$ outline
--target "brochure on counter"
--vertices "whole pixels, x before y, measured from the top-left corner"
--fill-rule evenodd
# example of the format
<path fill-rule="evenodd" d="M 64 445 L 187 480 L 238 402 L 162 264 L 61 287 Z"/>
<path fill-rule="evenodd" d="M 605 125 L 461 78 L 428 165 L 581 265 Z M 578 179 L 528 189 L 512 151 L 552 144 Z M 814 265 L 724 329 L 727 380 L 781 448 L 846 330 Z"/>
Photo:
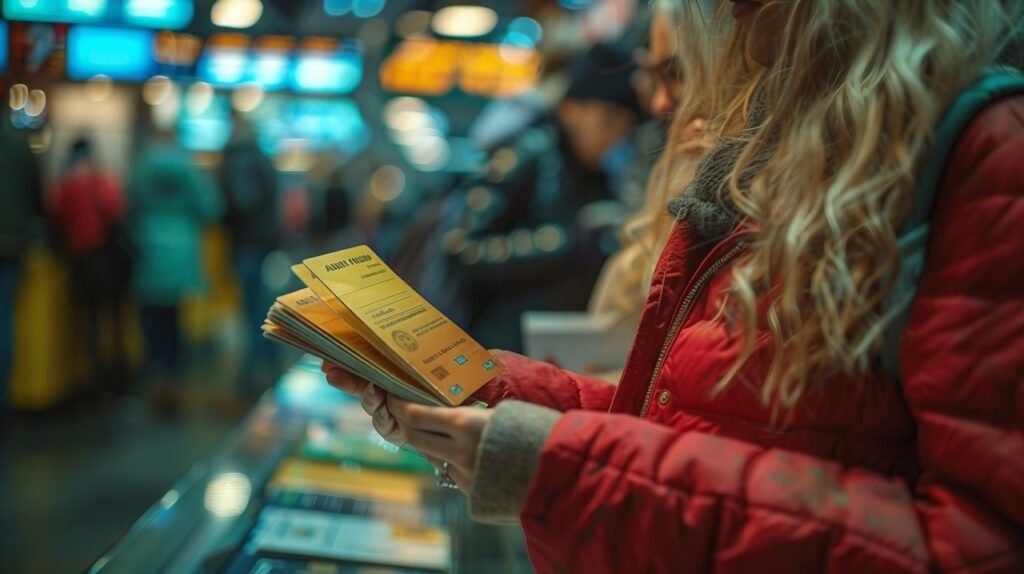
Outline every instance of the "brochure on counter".
<path fill-rule="evenodd" d="M 424 506 L 417 498 L 396 497 L 391 494 L 413 492 L 400 475 L 391 475 L 394 480 L 388 487 L 378 483 L 371 491 L 354 487 L 350 471 L 335 465 L 316 465 L 330 485 L 330 493 L 319 489 L 316 481 L 303 480 L 301 471 L 279 469 L 269 486 L 267 500 L 252 530 L 227 571 L 231 574 L 305 573 L 312 574 L 327 572 L 358 574 L 421 574 L 451 571 L 451 538 L 441 507 Z M 388 473 L 381 473 L 377 478 L 386 478 Z"/>
<path fill-rule="evenodd" d="M 404 399 L 427 405 L 457 406 L 465 403 L 474 392 L 501 373 L 503 368 L 494 356 L 428 302 L 392 271 L 369 247 L 360 246 L 305 260 L 291 269 L 307 288 L 279 297 L 269 311 L 263 330 L 267 338 L 295 347 L 345 369 Z"/>
<path fill-rule="evenodd" d="M 441 507 L 424 503 L 423 492 L 429 483 L 421 477 L 404 473 L 373 470 L 307 460 L 303 457 L 289 457 L 274 473 L 267 485 L 267 501 L 247 546 L 259 554 L 329 559 L 422 569 L 448 571 L 451 559 L 451 540 Z"/>
<path fill-rule="evenodd" d="M 451 561 L 451 540 L 440 513 L 428 513 L 418 506 L 398 504 L 381 500 L 291 491 L 277 494 L 262 512 L 250 542 L 257 553 L 320 558 L 442 571 L 448 571 Z"/>

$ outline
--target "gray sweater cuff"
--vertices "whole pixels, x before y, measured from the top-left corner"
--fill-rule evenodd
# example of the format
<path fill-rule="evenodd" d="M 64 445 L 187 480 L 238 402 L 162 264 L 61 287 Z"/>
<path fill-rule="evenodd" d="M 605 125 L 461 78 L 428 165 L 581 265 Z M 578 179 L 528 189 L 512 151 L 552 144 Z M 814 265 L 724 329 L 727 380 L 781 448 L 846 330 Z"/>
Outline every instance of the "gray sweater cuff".
<path fill-rule="evenodd" d="M 494 409 L 494 416 L 484 429 L 477 457 L 476 477 L 469 498 L 471 516 L 478 521 L 494 523 L 517 523 L 521 509 L 525 501 L 546 440 L 561 413 L 541 406 L 506 399 Z"/>

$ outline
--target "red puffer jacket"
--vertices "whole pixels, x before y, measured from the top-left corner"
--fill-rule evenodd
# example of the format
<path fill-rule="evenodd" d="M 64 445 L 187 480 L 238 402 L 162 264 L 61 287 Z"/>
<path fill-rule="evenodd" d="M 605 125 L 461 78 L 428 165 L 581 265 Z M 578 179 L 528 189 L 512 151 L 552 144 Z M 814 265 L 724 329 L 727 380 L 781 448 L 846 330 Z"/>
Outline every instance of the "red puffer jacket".
<path fill-rule="evenodd" d="M 739 234 L 707 250 L 691 243 L 686 227 L 677 227 L 662 256 L 639 332 L 617 393 L 612 386 L 513 355 L 504 355 L 509 372 L 482 392 L 483 400 L 520 399 L 564 411 L 549 436 L 520 516 L 534 565 L 539 573 L 758 572 L 1024 572 L 1024 231 L 1024 96 L 998 101 L 977 118 L 960 138 L 936 205 L 929 257 L 903 341 L 901 384 L 888 379 L 879 368 L 871 378 L 828 380 L 806 400 L 783 429 L 771 424 L 770 412 L 759 404 L 757 393 L 771 351 L 763 346 L 740 376 L 742 382 L 713 397 L 710 390 L 737 358 L 727 322 L 715 320 L 732 263 L 745 247 Z"/>

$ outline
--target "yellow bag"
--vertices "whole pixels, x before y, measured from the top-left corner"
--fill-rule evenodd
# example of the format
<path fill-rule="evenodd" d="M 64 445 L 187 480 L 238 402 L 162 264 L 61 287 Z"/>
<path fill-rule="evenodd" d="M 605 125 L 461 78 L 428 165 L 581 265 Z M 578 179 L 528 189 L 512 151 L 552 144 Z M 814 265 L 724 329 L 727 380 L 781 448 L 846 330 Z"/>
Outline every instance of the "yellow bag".
<path fill-rule="evenodd" d="M 11 377 L 11 404 L 17 410 L 40 410 L 50 407 L 66 398 L 73 392 L 69 384 L 76 368 L 84 365 L 84 359 L 71 342 L 69 324 L 63 324 L 70 315 L 68 305 L 67 271 L 50 251 L 40 245 L 30 248 L 24 260 L 15 302 L 13 363 Z"/>
<path fill-rule="evenodd" d="M 44 246 L 36 245 L 29 249 L 23 261 L 22 271 L 15 302 L 13 363 L 10 383 L 11 405 L 18 410 L 45 410 L 84 391 L 76 382 L 86 380 L 90 366 L 82 337 L 75 335 L 83 332 L 83 326 L 76 324 L 77 314 L 71 309 L 68 271 L 59 259 Z M 137 311 L 132 307 L 124 316 L 125 351 L 130 365 L 138 366 L 142 353 Z M 108 327 L 102 335 L 104 350 L 111 352 L 111 331 Z"/>

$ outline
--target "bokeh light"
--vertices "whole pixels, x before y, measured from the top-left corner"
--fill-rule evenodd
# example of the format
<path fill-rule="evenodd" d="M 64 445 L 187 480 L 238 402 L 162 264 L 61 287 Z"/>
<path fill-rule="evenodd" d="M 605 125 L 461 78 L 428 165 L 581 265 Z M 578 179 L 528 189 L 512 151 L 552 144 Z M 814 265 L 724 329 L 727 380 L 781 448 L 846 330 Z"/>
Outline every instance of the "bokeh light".
<path fill-rule="evenodd" d="M 113 82 L 108 76 L 100 74 L 94 76 L 87 81 L 85 85 L 85 90 L 87 99 L 93 102 L 101 102 L 107 99 L 113 91 Z"/>
<path fill-rule="evenodd" d="M 191 115 L 198 116 L 202 114 L 213 104 L 214 90 L 212 86 L 205 82 L 195 82 L 189 88 L 185 97 L 185 105 Z"/>
<path fill-rule="evenodd" d="M 352 11 L 355 16 L 361 18 L 372 18 L 380 14 L 383 10 L 385 6 L 385 0 L 354 0 L 352 8 Z"/>
<path fill-rule="evenodd" d="M 172 89 L 172 81 L 166 76 L 158 75 L 152 77 L 144 83 L 142 90 L 142 97 L 144 102 L 151 106 L 158 106 L 167 101 L 170 96 Z"/>
<path fill-rule="evenodd" d="M 434 14 L 432 21 L 432 28 L 438 34 L 444 36 L 466 38 L 483 36 L 493 31 L 497 23 L 497 15 L 492 9 L 480 6 L 459 5 L 445 7 Z"/>
<path fill-rule="evenodd" d="M 240 473 L 223 473 L 213 478 L 206 487 L 204 498 L 204 507 L 217 518 L 228 518 L 238 516 L 247 508 L 252 494 L 252 485 L 248 477 Z"/>
<path fill-rule="evenodd" d="M 26 84 L 14 84 L 9 91 L 9 105 L 12 110 L 19 111 L 25 107 L 28 101 L 29 89 Z"/>
<path fill-rule="evenodd" d="M 384 203 L 390 202 L 396 199 L 405 190 L 406 182 L 406 178 L 404 172 L 398 167 L 391 165 L 386 165 L 377 169 L 371 177 L 370 182 L 370 191 L 374 198 Z"/>
<path fill-rule="evenodd" d="M 234 109 L 240 112 L 247 113 L 257 109 L 264 99 L 264 91 L 262 87 L 255 83 L 248 83 L 240 86 L 232 93 L 232 105 Z"/>
<path fill-rule="evenodd" d="M 47 97 L 45 91 L 38 89 L 34 89 L 29 91 L 27 102 L 24 107 L 25 114 L 30 117 L 40 117 L 46 108 L 47 102 Z"/>
<path fill-rule="evenodd" d="M 252 27 L 259 21 L 262 16 L 264 9 L 261 0 L 219 0 L 211 7 L 211 22 L 215 25 L 221 27 L 241 29 Z"/>

